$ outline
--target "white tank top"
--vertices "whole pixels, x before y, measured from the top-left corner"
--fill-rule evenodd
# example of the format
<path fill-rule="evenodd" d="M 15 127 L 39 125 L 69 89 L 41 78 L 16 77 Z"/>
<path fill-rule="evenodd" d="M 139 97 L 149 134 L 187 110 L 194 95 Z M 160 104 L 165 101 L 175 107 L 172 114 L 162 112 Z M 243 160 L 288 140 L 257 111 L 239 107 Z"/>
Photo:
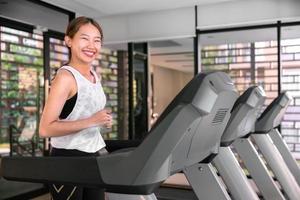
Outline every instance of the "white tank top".
<path fill-rule="evenodd" d="M 92 83 L 87 79 L 77 70 L 70 66 L 64 66 L 59 69 L 63 69 L 67 70 L 72 73 L 76 81 L 77 87 L 77 97 L 75 105 L 73 109 L 66 119 L 60 121 L 72 121 L 87 118 L 89 117 L 98 111 L 102 110 L 105 106 L 106 102 L 106 98 L 100 81 L 95 72 L 91 70 L 96 80 L 96 83 Z M 70 149 L 74 149 L 79 150 L 84 152 L 93 153 L 105 147 L 105 143 L 100 133 L 100 127 L 91 127 L 69 135 L 56 137 L 51 137 L 51 145 L 56 148 Z"/>

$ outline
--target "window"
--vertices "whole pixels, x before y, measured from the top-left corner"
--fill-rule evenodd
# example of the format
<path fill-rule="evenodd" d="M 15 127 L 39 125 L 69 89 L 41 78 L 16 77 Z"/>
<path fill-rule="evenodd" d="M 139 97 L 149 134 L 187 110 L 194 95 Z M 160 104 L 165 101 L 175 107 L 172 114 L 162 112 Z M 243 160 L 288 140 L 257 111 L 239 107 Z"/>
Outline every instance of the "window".
<path fill-rule="evenodd" d="M 300 31 L 300 26 L 287 26 L 282 28 L 281 53 L 282 77 L 282 90 L 288 91 L 288 92 L 292 98 L 292 102 L 288 108 L 283 120 L 281 132 L 290 149 L 293 151 L 300 152 Z"/>
<path fill-rule="evenodd" d="M 267 95 L 267 99 L 264 105 L 268 105 L 278 94 L 277 82 L 277 53 L 276 32 L 276 28 L 267 28 L 265 29 L 260 29 L 224 32 L 220 33 L 212 33 L 200 35 L 201 53 L 201 71 L 205 72 L 214 71 L 223 71 L 229 74 L 233 80 L 239 93 L 242 94 L 250 85 L 259 85 L 263 87 Z"/>
<path fill-rule="evenodd" d="M 1 75 L 0 88 L 1 107 L 0 112 L 0 153 L 11 153 L 11 155 L 19 154 L 26 155 L 41 154 L 43 147 L 43 143 L 38 137 L 36 133 L 39 121 L 39 116 L 40 106 L 43 101 L 43 93 L 41 81 L 43 81 L 43 36 L 2 26 L 0 26 L 1 50 L 1 60 L 0 71 Z M 9 140 L 10 136 L 12 141 L 12 146 L 9 145 Z M 34 143 L 30 143 L 31 139 Z"/>

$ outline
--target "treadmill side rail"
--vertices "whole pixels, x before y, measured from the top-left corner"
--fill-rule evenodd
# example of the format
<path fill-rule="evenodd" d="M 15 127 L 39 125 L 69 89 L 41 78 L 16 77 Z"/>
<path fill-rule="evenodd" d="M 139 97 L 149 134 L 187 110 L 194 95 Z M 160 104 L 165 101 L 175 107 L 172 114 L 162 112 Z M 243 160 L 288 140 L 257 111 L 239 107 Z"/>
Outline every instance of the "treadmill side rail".
<path fill-rule="evenodd" d="M 199 199 L 206 199 L 225 200 L 229 200 L 231 199 L 227 192 L 225 187 L 223 183 L 221 181 L 216 173 L 216 172 L 211 164 L 204 164 L 198 163 L 196 164 L 188 167 L 184 169 L 184 173 L 193 190 L 198 198 Z"/>
<path fill-rule="evenodd" d="M 286 164 L 295 178 L 299 186 L 300 186 L 300 169 L 299 165 L 296 160 L 293 156 L 284 140 L 283 139 L 281 135 L 277 129 L 272 129 L 274 130 L 270 131 L 269 135 L 271 138 L 274 144 L 275 145 L 282 156 Z"/>
<path fill-rule="evenodd" d="M 278 150 L 272 141 L 269 135 L 265 134 L 252 134 L 251 137 L 253 138 L 259 149 L 262 153 L 268 164 L 277 178 L 290 200 L 299 200 L 300 189 L 298 184 L 288 168 Z"/>

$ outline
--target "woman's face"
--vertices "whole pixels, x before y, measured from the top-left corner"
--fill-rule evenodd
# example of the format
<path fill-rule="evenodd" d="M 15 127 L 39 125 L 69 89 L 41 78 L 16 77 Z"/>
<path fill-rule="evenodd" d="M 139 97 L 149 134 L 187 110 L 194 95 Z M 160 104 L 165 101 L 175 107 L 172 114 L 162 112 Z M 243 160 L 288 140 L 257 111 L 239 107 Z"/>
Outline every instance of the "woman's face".
<path fill-rule="evenodd" d="M 99 31 L 96 27 L 89 23 L 84 25 L 80 27 L 78 31 L 74 36 L 73 38 L 66 36 L 65 39 L 66 44 L 71 48 L 71 55 L 72 53 L 71 61 L 79 62 L 82 63 L 87 64 L 91 64 L 94 59 L 96 59 L 101 49 L 101 36 Z"/>

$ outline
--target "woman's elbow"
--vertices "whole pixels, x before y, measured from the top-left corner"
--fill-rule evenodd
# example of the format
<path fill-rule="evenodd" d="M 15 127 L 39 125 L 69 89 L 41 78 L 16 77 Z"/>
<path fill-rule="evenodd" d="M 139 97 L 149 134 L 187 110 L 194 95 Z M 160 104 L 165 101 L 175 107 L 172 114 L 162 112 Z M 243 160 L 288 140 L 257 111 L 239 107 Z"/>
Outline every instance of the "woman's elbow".
<path fill-rule="evenodd" d="M 39 137 L 41 138 L 45 138 L 49 137 L 49 133 L 47 132 L 49 132 L 46 127 L 40 124 L 39 129 Z"/>

